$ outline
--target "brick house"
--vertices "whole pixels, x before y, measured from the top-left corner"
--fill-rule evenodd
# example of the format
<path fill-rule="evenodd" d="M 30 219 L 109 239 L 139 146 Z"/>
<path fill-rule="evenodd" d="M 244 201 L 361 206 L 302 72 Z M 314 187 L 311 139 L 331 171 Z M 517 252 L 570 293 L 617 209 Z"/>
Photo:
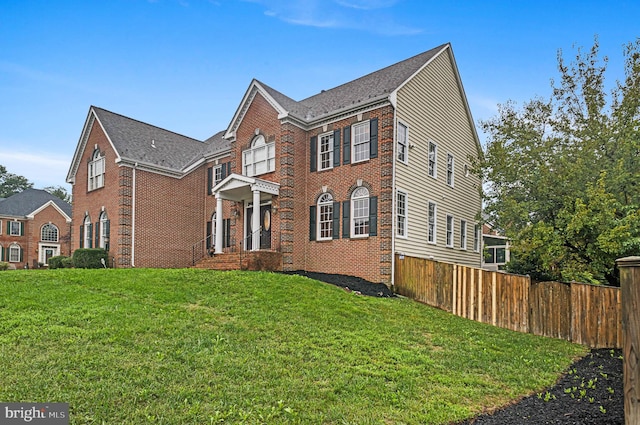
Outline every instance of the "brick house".
<path fill-rule="evenodd" d="M 47 265 L 50 257 L 61 255 L 71 255 L 71 205 L 44 190 L 27 189 L 4 199 L 0 199 L 0 261 L 8 262 L 12 268 L 36 268 L 42 265 Z"/>
<path fill-rule="evenodd" d="M 470 172 L 471 160 L 482 152 L 450 44 L 443 45 L 355 80 L 297 102 L 256 79 L 250 83 L 228 127 L 203 142 L 91 106 L 66 180 L 73 185 L 73 248 L 92 246 L 108 247 L 117 267 L 185 267 L 205 259 L 211 268 L 219 267 L 223 258 L 236 255 L 252 258 L 256 266 L 282 270 L 301 270 L 352 275 L 391 285 L 395 253 L 479 266 L 481 262 L 481 230 L 476 219 L 481 207 L 479 179 Z"/>

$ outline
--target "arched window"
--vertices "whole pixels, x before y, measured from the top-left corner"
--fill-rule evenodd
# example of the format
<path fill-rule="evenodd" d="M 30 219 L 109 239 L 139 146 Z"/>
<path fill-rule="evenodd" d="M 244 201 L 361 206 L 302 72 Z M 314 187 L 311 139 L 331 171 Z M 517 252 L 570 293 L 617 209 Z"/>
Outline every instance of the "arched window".
<path fill-rule="evenodd" d="M 89 215 L 87 214 L 80 229 L 81 234 L 80 235 L 80 248 L 92 248 L 92 225 L 91 220 Z"/>
<path fill-rule="evenodd" d="M 317 227 L 318 231 L 317 240 L 328 240 L 333 238 L 333 199 L 332 195 L 328 193 L 324 193 L 318 200 L 317 207 L 318 215 L 317 219 L 319 223 Z"/>
<path fill-rule="evenodd" d="M 100 225 L 99 233 L 99 247 L 108 250 L 109 248 L 109 231 L 110 223 L 106 211 L 102 211 L 99 217 L 99 227 Z"/>
<path fill-rule="evenodd" d="M 353 191 L 351 199 L 351 233 L 353 237 L 364 237 L 369 235 L 369 192 L 367 188 L 363 187 L 359 187 Z"/>
<path fill-rule="evenodd" d="M 271 172 L 275 170 L 275 142 L 267 143 L 264 136 L 259 134 L 253 138 L 250 149 L 243 151 L 243 171 L 244 175 L 249 177 Z"/>
<path fill-rule="evenodd" d="M 58 242 L 58 227 L 51 223 L 49 223 L 42 226 L 41 231 L 41 241 L 48 242 Z"/>
<path fill-rule="evenodd" d="M 94 190 L 100 188 L 104 186 L 105 160 L 104 156 L 102 156 L 100 152 L 97 148 L 93 154 L 91 160 L 88 165 L 88 191 Z"/>
<path fill-rule="evenodd" d="M 22 249 L 20 245 L 16 243 L 14 243 L 9 246 L 8 255 L 8 261 L 12 263 L 22 262 L 23 260 L 23 253 Z"/>

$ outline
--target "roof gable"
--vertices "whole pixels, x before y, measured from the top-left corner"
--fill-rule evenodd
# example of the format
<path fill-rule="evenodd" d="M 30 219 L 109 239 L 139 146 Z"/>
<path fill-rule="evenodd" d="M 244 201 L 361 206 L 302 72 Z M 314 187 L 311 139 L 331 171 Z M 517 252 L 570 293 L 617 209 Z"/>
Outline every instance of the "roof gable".
<path fill-rule="evenodd" d="M 5 216 L 27 218 L 31 218 L 49 206 L 53 206 L 67 221 L 71 222 L 71 205 L 59 198 L 43 190 L 35 189 L 26 189 L 7 198 L 0 202 L 0 215 Z"/>

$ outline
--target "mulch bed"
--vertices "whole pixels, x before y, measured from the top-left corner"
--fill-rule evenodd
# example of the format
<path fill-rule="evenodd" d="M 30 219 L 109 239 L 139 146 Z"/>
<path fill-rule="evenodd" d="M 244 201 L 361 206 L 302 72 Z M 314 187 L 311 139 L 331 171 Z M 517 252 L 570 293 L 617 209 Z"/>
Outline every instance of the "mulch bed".
<path fill-rule="evenodd" d="M 624 425 L 623 365 L 621 349 L 593 349 L 590 353 L 573 363 L 555 386 L 539 393 L 533 394 L 498 410 L 480 415 L 456 425 L 514 425 L 518 424 L 537 425 Z M 383 284 L 372 283 L 360 278 L 343 275 L 297 271 L 288 273 L 304 276 L 341 287 L 354 294 L 381 297 L 395 297 L 394 293 Z"/>

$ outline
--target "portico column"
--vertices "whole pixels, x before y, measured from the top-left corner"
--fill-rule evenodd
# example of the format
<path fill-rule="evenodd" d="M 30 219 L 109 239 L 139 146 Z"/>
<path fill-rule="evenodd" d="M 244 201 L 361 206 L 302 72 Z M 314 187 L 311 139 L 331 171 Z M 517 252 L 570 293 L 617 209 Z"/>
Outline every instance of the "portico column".
<path fill-rule="evenodd" d="M 223 201 L 219 194 L 216 194 L 216 209 L 215 232 L 215 254 L 219 254 L 223 253 Z"/>
<path fill-rule="evenodd" d="M 253 190 L 253 205 L 252 228 L 252 250 L 255 251 L 259 250 L 260 244 L 260 236 L 261 232 L 257 232 L 260 226 L 260 190 Z"/>

